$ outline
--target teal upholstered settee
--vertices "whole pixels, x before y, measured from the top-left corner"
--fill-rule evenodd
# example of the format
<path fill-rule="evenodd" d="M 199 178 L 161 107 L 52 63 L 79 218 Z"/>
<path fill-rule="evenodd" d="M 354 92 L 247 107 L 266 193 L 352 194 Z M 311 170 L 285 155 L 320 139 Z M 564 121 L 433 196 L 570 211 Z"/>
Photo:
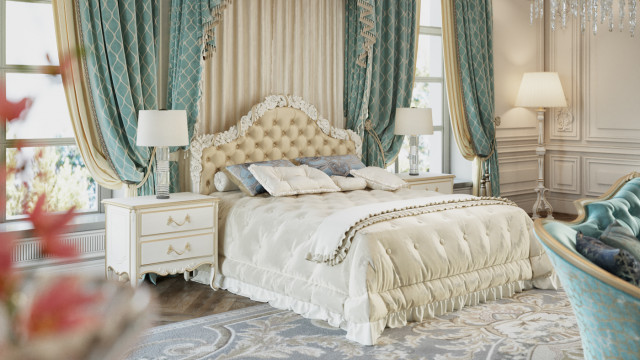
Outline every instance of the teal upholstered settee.
<path fill-rule="evenodd" d="M 622 178 L 604 195 L 596 199 L 580 200 L 576 202 L 579 213 L 578 218 L 571 223 L 542 219 L 535 220 L 535 234 L 544 245 L 568 296 L 578 320 L 586 359 L 640 359 L 640 288 L 623 280 L 595 265 L 578 253 L 575 248 L 576 232 L 580 231 L 589 236 L 598 238 L 609 224 L 616 219 L 630 227 L 637 237 L 640 232 L 640 173 L 633 173 Z"/>

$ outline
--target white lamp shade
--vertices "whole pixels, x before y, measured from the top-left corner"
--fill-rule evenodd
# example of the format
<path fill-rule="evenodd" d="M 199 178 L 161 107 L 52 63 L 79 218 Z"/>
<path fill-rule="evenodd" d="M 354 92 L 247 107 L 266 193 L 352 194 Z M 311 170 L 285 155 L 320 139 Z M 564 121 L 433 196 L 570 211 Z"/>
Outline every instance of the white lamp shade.
<path fill-rule="evenodd" d="M 557 72 L 534 72 L 524 74 L 516 100 L 515 106 L 537 108 L 566 107 L 567 105 L 566 100 L 559 77 Z"/>
<path fill-rule="evenodd" d="M 187 121 L 187 115 L 185 110 L 140 110 L 138 116 L 137 141 L 137 146 L 156 146 L 160 147 L 173 146 L 181 146 L 188 145 L 189 141 Z"/>
<path fill-rule="evenodd" d="M 395 125 L 394 134 L 399 135 L 426 135 L 433 134 L 432 108 L 397 108 L 395 116 Z"/>

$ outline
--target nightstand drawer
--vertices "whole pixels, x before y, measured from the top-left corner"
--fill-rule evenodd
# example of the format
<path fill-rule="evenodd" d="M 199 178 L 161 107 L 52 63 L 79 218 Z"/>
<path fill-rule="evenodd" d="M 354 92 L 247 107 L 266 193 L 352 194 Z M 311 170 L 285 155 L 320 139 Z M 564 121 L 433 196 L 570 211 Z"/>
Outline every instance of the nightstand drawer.
<path fill-rule="evenodd" d="M 191 258 L 195 257 L 212 256 L 214 252 L 214 238 L 212 233 L 208 233 L 189 237 L 146 242 L 140 244 L 141 253 L 140 255 L 141 265 L 151 264 Z"/>
<path fill-rule="evenodd" d="M 430 191 L 434 191 L 449 194 L 451 194 L 453 191 L 452 181 L 448 180 L 443 181 L 438 181 L 423 183 L 413 183 L 408 186 L 412 189 L 422 189 Z"/>
<path fill-rule="evenodd" d="M 214 210 L 212 206 L 193 207 L 195 208 L 165 210 L 143 213 L 141 215 L 141 232 L 140 236 L 144 236 L 157 234 L 170 233 L 181 231 L 185 231 L 208 228 L 212 228 L 214 221 Z"/>

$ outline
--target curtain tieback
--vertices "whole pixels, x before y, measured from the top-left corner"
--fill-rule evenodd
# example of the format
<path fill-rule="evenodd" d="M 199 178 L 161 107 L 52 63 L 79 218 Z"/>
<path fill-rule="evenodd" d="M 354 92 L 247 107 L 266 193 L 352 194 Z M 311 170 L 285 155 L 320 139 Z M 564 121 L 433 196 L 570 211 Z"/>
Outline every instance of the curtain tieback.
<path fill-rule="evenodd" d="M 127 188 L 127 197 L 131 197 L 136 196 L 136 190 L 144 185 L 147 181 L 151 172 L 153 162 L 155 158 L 156 151 L 156 147 L 154 147 L 147 168 L 145 175 L 141 181 L 137 184 L 129 184 Z"/>
<path fill-rule="evenodd" d="M 383 162 L 386 166 L 386 162 L 384 150 L 381 142 L 376 132 L 374 131 L 372 121 L 368 118 L 365 123 L 365 129 L 373 138 L 376 142 L 377 144 L 382 157 Z"/>

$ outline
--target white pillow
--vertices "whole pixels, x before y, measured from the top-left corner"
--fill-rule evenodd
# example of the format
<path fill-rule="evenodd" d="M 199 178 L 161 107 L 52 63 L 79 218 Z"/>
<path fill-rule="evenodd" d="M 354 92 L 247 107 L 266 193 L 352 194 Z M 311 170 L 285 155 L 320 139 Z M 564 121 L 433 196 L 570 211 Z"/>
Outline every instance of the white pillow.
<path fill-rule="evenodd" d="M 335 185 L 331 178 L 322 171 L 305 165 L 293 167 L 281 167 L 261 166 L 251 165 L 248 169 L 258 182 L 273 196 L 283 196 L 314 193 L 333 192 L 341 191 L 339 187 Z"/>
<path fill-rule="evenodd" d="M 346 191 L 361 190 L 367 188 L 367 183 L 365 179 L 355 177 L 335 176 L 331 176 L 331 178 L 334 182 L 342 191 Z"/>
<path fill-rule="evenodd" d="M 363 169 L 353 170 L 349 172 L 354 176 L 366 180 L 367 186 L 372 189 L 379 190 L 396 190 L 407 185 L 406 182 L 394 174 L 386 170 L 378 167 L 370 166 Z"/>
<path fill-rule="evenodd" d="M 230 191 L 239 190 L 239 188 L 227 175 L 227 174 L 222 171 L 218 171 L 214 176 L 214 185 L 217 191 L 222 192 Z"/>

